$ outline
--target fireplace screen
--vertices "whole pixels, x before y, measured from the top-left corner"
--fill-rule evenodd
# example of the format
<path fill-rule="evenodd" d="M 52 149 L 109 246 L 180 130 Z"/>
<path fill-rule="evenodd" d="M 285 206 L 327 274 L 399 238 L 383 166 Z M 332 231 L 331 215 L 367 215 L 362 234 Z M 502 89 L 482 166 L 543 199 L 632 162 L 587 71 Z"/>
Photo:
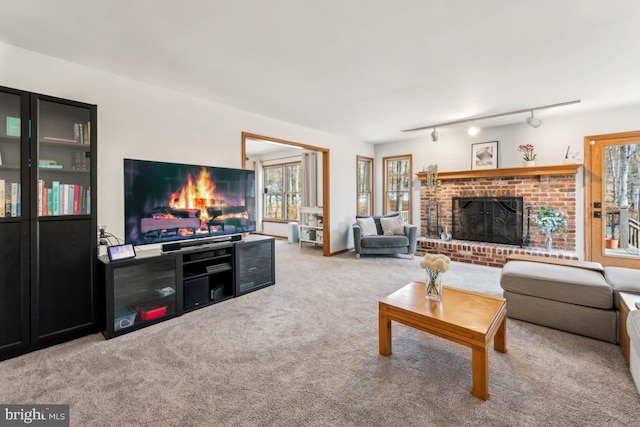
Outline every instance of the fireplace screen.
<path fill-rule="evenodd" d="M 522 246 L 523 240 L 523 197 L 452 197 L 452 230 L 453 238 L 461 240 L 479 241 L 493 243 L 513 244 Z"/>

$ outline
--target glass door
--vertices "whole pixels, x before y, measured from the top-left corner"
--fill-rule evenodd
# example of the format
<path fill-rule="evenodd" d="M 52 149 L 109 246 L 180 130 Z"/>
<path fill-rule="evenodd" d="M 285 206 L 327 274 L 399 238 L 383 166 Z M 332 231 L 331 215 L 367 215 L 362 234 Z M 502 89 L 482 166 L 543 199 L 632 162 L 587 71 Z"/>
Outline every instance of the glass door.
<path fill-rule="evenodd" d="M 586 227 L 585 238 L 587 258 L 605 265 L 625 266 L 635 268 L 640 267 L 640 132 L 589 137 L 585 141 L 585 170 L 585 196 L 587 217 L 585 223 Z"/>
<path fill-rule="evenodd" d="M 28 188 L 24 188 L 28 180 L 27 156 L 28 124 L 28 94 L 6 88 L 0 88 L 0 247 L 0 360 L 7 354 L 19 351 L 30 344 L 29 320 L 29 284 L 28 195 Z"/>
<path fill-rule="evenodd" d="M 31 271 L 32 297 L 32 341 L 39 345 L 53 342 L 93 330 L 96 322 L 95 287 L 95 267 L 97 230 L 95 214 L 95 198 L 93 194 L 95 179 L 95 130 L 96 106 L 74 101 L 36 94 L 32 94 L 30 104 L 31 111 L 30 176 L 30 214 L 32 218 L 30 232 L 32 263 Z"/>
<path fill-rule="evenodd" d="M 90 183 L 91 171 L 91 136 L 92 126 L 90 109 L 65 102 L 60 102 L 38 99 L 37 120 L 38 120 L 37 135 L 37 216 L 89 215 L 91 211 L 91 187 Z"/>

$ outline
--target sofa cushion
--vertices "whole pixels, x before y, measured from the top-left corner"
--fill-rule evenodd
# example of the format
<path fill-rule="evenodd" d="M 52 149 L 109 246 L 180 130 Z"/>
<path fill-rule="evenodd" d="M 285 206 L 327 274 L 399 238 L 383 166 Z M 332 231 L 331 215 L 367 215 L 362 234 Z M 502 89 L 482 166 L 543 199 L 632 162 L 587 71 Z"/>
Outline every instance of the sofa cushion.
<path fill-rule="evenodd" d="M 636 294 L 640 294 L 640 270 L 630 268 L 618 267 L 605 267 L 604 272 L 606 280 L 614 290 L 614 304 L 617 309 L 619 306 L 619 302 L 618 293 L 621 292 Z"/>
<path fill-rule="evenodd" d="M 501 270 L 500 284 L 503 289 L 509 292 L 573 304 L 604 309 L 609 309 L 613 307 L 613 291 L 601 273 L 587 269 L 581 268 L 525 261 L 508 261 Z"/>
<path fill-rule="evenodd" d="M 406 236 L 402 235 L 403 236 L 394 235 L 396 236 L 369 236 L 361 241 L 362 248 L 384 248 L 403 247 L 407 247 L 409 244 L 409 240 Z"/>
<path fill-rule="evenodd" d="M 378 235 L 376 225 L 372 217 L 365 217 L 363 218 L 356 218 L 356 223 L 360 226 L 361 230 L 361 236 L 372 236 Z"/>
<path fill-rule="evenodd" d="M 401 215 L 397 215 L 392 217 L 381 217 L 380 220 L 381 226 L 383 231 L 383 235 L 387 236 L 398 235 L 404 235 L 404 227 Z"/>

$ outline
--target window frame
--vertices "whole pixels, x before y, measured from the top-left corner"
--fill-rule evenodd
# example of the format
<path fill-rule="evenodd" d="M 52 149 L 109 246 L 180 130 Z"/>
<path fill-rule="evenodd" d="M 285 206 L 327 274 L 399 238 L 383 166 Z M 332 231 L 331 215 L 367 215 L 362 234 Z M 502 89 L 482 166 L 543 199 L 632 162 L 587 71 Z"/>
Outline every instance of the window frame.
<path fill-rule="evenodd" d="M 399 193 L 406 193 L 408 201 L 408 212 L 407 217 L 402 219 L 412 224 L 412 179 L 413 175 L 412 164 L 412 154 L 406 154 L 395 156 L 383 157 L 382 161 L 383 175 L 383 199 L 382 210 L 383 214 L 387 214 L 388 212 L 387 204 L 389 199 L 388 197 L 390 192 L 388 188 L 388 166 L 390 162 L 408 160 L 408 170 L 405 175 L 407 180 L 407 191 L 393 191 L 394 194 Z"/>
<path fill-rule="evenodd" d="M 269 193 L 264 191 L 263 194 L 262 222 L 285 223 L 294 221 L 298 221 L 300 204 L 301 190 L 301 161 L 292 162 L 279 163 L 268 165 L 263 165 L 262 170 L 264 186 L 266 191 L 267 185 L 267 176 L 268 170 L 279 168 L 281 169 L 281 191 L 278 193 Z M 266 217 L 267 207 L 268 205 L 266 199 L 268 195 L 273 195 L 273 194 L 281 196 L 281 218 Z M 298 177 L 297 181 L 298 185 L 298 191 L 287 191 L 287 168 L 298 166 Z M 293 195 L 296 201 L 295 218 L 287 218 L 288 210 L 288 195 Z"/>
<path fill-rule="evenodd" d="M 356 213 L 359 215 L 366 215 L 370 216 L 373 215 L 374 209 L 374 190 L 373 186 L 374 174 L 374 158 L 363 156 L 357 155 L 356 158 Z M 360 163 L 365 162 L 369 164 L 369 170 L 368 179 L 369 187 L 367 191 L 361 191 L 361 184 Z M 359 209 L 360 207 L 359 202 L 361 194 L 367 194 L 369 199 L 369 211 L 365 213 L 361 213 Z"/>

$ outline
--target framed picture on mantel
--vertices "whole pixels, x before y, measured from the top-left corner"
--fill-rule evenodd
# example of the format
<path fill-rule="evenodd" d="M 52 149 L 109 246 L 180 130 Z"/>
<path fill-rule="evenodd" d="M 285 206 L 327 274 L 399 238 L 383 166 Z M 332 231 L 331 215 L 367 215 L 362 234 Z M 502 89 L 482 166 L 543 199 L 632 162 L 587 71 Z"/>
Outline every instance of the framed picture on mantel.
<path fill-rule="evenodd" d="M 471 170 L 490 169 L 496 169 L 498 166 L 498 141 L 493 141 L 489 142 L 477 143 L 472 144 L 471 163 Z"/>

